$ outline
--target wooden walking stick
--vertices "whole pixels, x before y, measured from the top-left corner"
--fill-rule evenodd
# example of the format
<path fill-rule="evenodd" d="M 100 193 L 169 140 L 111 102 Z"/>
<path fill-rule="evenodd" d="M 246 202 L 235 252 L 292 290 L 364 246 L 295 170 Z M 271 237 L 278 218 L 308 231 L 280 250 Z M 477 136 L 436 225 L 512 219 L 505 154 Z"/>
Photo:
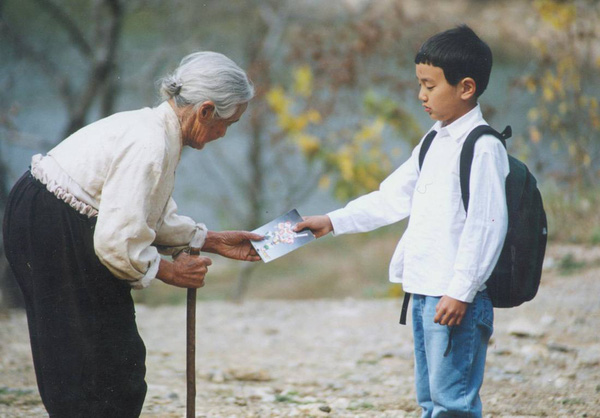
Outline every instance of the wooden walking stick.
<path fill-rule="evenodd" d="M 196 297 L 197 289 L 193 288 L 187 288 L 187 302 L 186 325 L 187 329 L 186 338 L 186 368 L 187 390 L 186 408 L 187 410 L 186 418 L 195 418 L 196 379 L 195 372 L 195 361 L 196 343 L 195 339 L 196 329 Z M 190 250 L 190 255 L 195 256 L 200 256 L 200 249 L 191 247 Z"/>

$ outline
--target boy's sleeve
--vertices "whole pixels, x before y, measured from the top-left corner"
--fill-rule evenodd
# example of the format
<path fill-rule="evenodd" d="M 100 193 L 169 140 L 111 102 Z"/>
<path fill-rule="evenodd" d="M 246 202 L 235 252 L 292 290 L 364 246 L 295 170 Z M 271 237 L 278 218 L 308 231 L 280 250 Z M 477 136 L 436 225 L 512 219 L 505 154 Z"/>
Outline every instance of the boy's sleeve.
<path fill-rule="evenodd" d="M 367 232 L 399 221 L 407 217 L 410 213 L 412 198 L 416 182 L 419 176 L 418 157 L 420 146 L 416 146 L 409 159 L 404 163 L 382 182 L 378 190 L 362 196 L 350 202 L 343 208 L 327 214 L 332 222 L 334 235 L 349 233 Z"/>
<path fill-rule="evenodd" d="M 493 136 L 486 135 L 477 141 L 473 158 L 470 182 L 470 197 L 468 211 L 463 231 L 459 243 L 456 260 L 454 266 L 454 274 L 446 293 L 449 297 L 470 303 L 478 291 L 491 274 L 500 255 L 508 227 L 508 215 L 505 190 L 505 183 L 509 170 L 507 153 L 501 142 Z"/>

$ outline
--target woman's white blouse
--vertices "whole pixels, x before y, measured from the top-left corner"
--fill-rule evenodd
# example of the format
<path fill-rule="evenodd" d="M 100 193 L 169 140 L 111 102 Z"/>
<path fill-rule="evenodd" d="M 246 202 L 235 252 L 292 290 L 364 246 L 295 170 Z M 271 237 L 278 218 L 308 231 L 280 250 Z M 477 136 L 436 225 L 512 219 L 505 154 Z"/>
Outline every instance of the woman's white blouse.
<path fill-rule="evenodd" d="M 159 247 L 164 254 L 177 247 L 192 246 L 202 248 L 206 235 L 206 226 L 194 222 L 191 218 L 177 215 L 177 206 L 171 197 L 174 187 L 175 171 L 180 159 L 182 148 L 181 130 L 177 116 L 169 104 L 165 102 L 157 107 L 118 113 L 84 127 L 67 138 L 43 157 L 39 154 L 33 157 L 31 172 L 39 180 L 54 194 L 85 215 L 97 217 L 94 235 L 94 245 L 96 253 L 101 261 L 116 277 L 130 281 L 134 288 L 145 288 L 157 274 L 160 262 Z"/>

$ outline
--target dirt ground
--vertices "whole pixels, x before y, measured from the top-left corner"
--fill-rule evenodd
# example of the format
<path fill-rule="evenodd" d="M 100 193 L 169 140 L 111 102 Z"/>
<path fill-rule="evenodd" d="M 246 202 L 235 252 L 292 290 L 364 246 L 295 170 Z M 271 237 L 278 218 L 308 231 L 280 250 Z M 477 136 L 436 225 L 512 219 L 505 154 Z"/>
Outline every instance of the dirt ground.
<path fill-rule="evenodd" d="M 410 328 L 398 325 L 400 301 L 387 299 L 294 301 L 253 300 L 240 304 L 225 302 L 203 302 L 198 304 L 197 351 L 197 416 L 202 417 L 415 417 L 419 416 L 414 393 L 412 336 Z M 542 416 L 557 417 L 600 417 L 600 279 L 600 248 L 550 247 L 542 286 L 535 300 L 515 309 L 495 310 L 495 332 L 489 349 L 485 381 L 482 391 L 485 415 L 490 417 Z M 148 350 L 148 392 L 142 417 L 182 417 L 185 413 L 185 312 L 184 306 L 151 308 L 137 305 L 138 322 Z M 12 311 L 0 318 L 0 417 L 46 417 L 38 395 L 32 367 L 24 313 Z"/>

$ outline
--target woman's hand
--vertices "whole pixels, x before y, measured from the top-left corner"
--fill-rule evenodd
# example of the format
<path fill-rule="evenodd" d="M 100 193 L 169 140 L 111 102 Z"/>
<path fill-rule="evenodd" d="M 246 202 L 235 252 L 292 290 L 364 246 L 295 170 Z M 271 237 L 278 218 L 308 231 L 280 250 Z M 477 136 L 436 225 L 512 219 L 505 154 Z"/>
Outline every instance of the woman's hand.
<path fill-rule="evenodd" d="M 265 238 L 261 235 L 244 231 L 226 231 L 218 232 L 208 231 L 205 243 L 202 249 L 203 251 L 215 253 L 228 258 L 245 261 L 258 261 L 262 259 L 256 252 L 250 241 L 259 241 Z"/>
<path fill-rule="evenodd" d="M 303 221 L 299 223 L 294 227 L 294 231 L 298 232 L 304 229 L 310 229 L 317 239 L 333 231 L 333 226 L 330 219 L 327 215 L 321 215 L 319 216 L 313 216 L 303 217 Z"/>
<path fill-rule="evenodd" d="M 204 279 L 212 262 L 210 258 L 202 256 L 192 256 L 186 253 L 182 253 L 172 262 L 161 259 L 157 278 L 167 284 L 178 287 L 185 288 L 199 288 L 204 286 Z"/>

